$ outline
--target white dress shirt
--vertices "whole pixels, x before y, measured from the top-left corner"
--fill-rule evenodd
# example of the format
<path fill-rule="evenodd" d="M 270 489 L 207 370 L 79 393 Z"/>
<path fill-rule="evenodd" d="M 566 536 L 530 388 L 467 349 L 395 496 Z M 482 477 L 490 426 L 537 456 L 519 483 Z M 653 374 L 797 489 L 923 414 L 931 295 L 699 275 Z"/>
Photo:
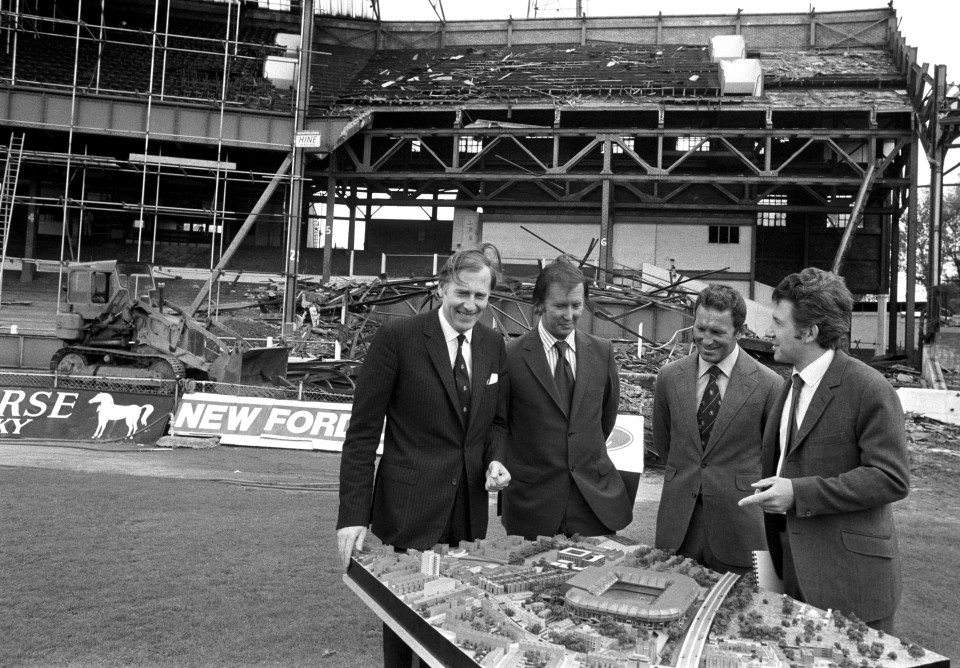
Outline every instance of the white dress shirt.
<path fill-rule="evenodd" d="M 541 320 L 538 324 L 538 330 L 544 349 L 549 367 L 552 373 L 555 373 L 555 369 L 558 359 L 558 354 L 554 344 L 559 340 L 548 332 L 544 327 Z M 572 371 L 574 380 L 576 379 L 576 347 L 575 338 L 576 330 L 574 330 L 564 339 L 568 345 L 566 353 L 566 358 Z"/>
<path fill-rule="evenodd" d="M 797 421 L 798 429 L 802 423 L 811 402 L 813 396 L 835 356 L 835 350 L 829 349 L 822 355 L 799 372 L 794 369 L 791 375 L 791 383 L 793 373 L 798 373 L 803 381 L 797 407 Z M 792 404 L 793 389 L 792 386 L 788 393 L 780 419 L 779 430 L 779 436 L 782 447 L 776 471 L 778 476 L 781 474 L 786 455 L 786 445 L 790 427 L 790 408 Z"/>
<path fill-rule="evenodd" d="M 737 344 L 729 355 L 716 365 L 722 371 L 717 377 L 717 384 L 721 400 L 723 399 L 739 354 L 739 347 Z M 709 381 L 708 369 L 715 364 L 702 360 L 702 357 L 698 357 L 697 400 L 696 406 L 699 406 Z"/>
<path fill-rule="evenodd" d="M 455 363 L 458 345 L 457 339 L 460 334 L 445 318 L 442 309 L 438 309 L 441 328 L 443 332 L 447 346 L 451 369 L 453 369 Z M 464 333 L 465 339 L 461 347 L 463 357 L 468 372 L 468 376 L 472 381 L 472 350 L 471 346 L 472 334 L 472 328 Z"/>

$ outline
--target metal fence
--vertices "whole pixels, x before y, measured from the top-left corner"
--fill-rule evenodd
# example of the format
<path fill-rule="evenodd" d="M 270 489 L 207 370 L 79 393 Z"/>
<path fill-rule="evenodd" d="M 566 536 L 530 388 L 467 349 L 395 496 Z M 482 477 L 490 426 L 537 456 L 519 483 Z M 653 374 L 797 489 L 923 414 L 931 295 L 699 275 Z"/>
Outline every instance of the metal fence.
<path fill-rule="evenodd" d="M 67 376 L 47 372 L 39 373 L 32 373 L 12 371 L 0 371 L 0 385 L 16 387 L 50 389 L 64 389 L 142 394 L 180 397 L 180 383 L 174 380 L 167 380 L 138 378 L 134 379 L 86 376 Z"/>
<path fill-rule="evenodd" d="M 254 397 L 271 399 L 339 403 L 350 403 L 353 399 L 352 395 L 343 393 L 330 392 L 309 384 L 301 383 L 294 387 L 256 386 L 222 383 L 207 381 L 187 381 L 187 391 L 192 392 L 248 397 Z"/>

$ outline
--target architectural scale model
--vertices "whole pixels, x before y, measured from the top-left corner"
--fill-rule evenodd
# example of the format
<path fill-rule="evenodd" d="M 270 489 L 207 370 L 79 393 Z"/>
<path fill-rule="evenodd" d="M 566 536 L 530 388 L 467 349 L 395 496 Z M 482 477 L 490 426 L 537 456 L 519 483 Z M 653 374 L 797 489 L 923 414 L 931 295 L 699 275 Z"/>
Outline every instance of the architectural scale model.
<path fill-rule="evenodd" d="M 464 543 L 456 550 L 440 544 L 430 551 L 400 554 L 384 549 L 359 556 L 356 561 L 392 593 L 478 665 L 493 668 L 644 668 L 657 665 L 696 668 L 901 668 L 923 665 L 949 666 L 949 660 L 909 642 L 870 629 L 862 622 L 833 611 L 819 610 L 759 587 L 756 575 L 718 574 L 673 553 L 630 542 L 622 537 L 573 541 L 559 536 L 526 541 L 518 537 Z"/>

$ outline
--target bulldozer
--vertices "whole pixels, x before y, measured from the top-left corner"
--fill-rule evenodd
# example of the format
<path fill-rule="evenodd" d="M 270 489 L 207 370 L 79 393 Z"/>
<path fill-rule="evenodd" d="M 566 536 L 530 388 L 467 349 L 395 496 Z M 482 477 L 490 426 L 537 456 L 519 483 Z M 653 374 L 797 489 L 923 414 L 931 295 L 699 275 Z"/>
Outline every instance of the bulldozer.
<path fill-rule="evenodd" d="M 155 282 L 151 264 L 111 260 L 91 262 L 74 262 L 67 265 L 63 301 L 56 323 L 56 336 L 65 343 L 51 359 L 51 370 L 62 375 L 82 375 L 107 377 L 208 380 L 216 382 L 248 385 L 281 384 L 286 377 L 289 351 L 286 347 L 255 347 L 228 327 L 210 320 L 201 322 L 174 304 L 165 302 L 162 283 Z"/>

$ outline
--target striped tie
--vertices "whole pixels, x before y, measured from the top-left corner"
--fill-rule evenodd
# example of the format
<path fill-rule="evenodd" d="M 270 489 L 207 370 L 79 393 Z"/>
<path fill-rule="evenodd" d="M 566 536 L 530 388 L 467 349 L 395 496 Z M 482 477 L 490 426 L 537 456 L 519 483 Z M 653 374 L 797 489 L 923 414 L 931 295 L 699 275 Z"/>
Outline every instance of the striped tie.
<path fill-rule="evenodd" d="M 717 377 L 721 372 L 718 366 L 712 365 L 707 372 L 710 376 L 698 409 L 697 418 L 702 447 L 706 447 L 720 408 L 721 398 L 717 381 Z"/>
<path fill-rule="evenodd" d="M 571 406 L 574 384 L 572 369 L 566 355 L 568 345 L 566 341 L 560 340 L 555 343 L 558 357 L 554 372 L 554 378 L 559 394 L 564 411 L 569 414 Z"/>
<path fill-rule="evenodd" d="M 465 339 L 465 334 L 459 334 L 457 338 L 458 342 L 458 346 L 454 366 L 454 372 L 456 387 L 460 402 L 461 414 L 461 419 L 465 425 L 467 422 L 469 413 L 470 397 L 470 382 L 468 373 L 462 351 L 462 346 Z"/>

